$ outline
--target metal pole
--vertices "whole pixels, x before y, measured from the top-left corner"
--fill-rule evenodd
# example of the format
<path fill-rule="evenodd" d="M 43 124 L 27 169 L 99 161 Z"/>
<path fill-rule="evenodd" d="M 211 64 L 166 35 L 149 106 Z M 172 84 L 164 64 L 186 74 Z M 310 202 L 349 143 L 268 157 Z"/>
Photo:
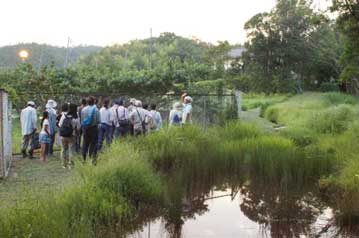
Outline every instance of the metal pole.
<path fill-rule="evenodd" d="M 68 63 L 69 52 L 70 42 L 71 40 L 69 36 L 68 38 L 67 46 L 66 53 L 66 54 L 64 62 L 64 67 L 66 70 Z"/>
<path fill-rule="evenodd" d="M 150 28 L 150 65 L 151 69 L 153 69 L 152 54 L 153 41 L 152 40 L 152 28 Z"/>

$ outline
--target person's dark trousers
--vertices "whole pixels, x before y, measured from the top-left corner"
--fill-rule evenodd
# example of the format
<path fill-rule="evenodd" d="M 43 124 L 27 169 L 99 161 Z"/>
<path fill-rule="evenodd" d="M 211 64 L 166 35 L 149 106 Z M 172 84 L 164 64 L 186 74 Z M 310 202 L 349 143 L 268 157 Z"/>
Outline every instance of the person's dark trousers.
<path fill-rule="evenodd" d="M 34 136 L 35 136 L 35 132 L 32 133 L 28 135 L 23 136 L 23 139 L 21 147 L 23 156 L 25 158 L 27 156 L 26 151 L 29 145 L 30 147 L 29 152 L 30 158 L 32 158 L 35 145 Z"/>
<path fill-rule="evenodd" d="M 112 137 L 113 131 L 112 126 L 109 125 L 102 122 L 99 128 L 98 145 L 97 150 L 99 151 L 101 150 L 103 145 L 103 141 L 106 139 L 107 146 L 108 145 L 110 145 L 112 141 Z"/>
<path fill-rule="evenodd" d="M 115 132 L 115 136 L 117 139 L 121 137 L 126 137 L 128 135 L 129 131 L 129 127 L 127 126 L 118 126 L 120 127 L 116 127 Z"/>
<path fill-rule="evenodd" d="M 135 134 L 134 130 L 134 126 L 132 125 L 130 125 L 129 131 L 131 136 L 134 136 Z"/>
<path fill-rule="evenodd" d="M 96 162 L 97 151 L 98 133 L 98 128 L 97 126 L 93 126 L 82 130 L 84 131 L 83 132 L 83 143 L 82 152 L 83 160 L 86 161 L 87 153 L 92 158 L 92 162 L 95 166 Z"/>
<path fill-rule="evenodd" d="M 80 153 L 82 147 L 81 146 L 82 133 L 83 135 L 82 130 L 81 130 L 77 133 L 76 137 L 76 141 L 75 148 L 76 153 Z"/>
<path fill-rule="evenodd" d="M 55 141 L 55 134 L 56 133 L 50 135 L 50 137 L 51 141 L 48 147 L 48 155 L 51 155 L 49 156 L 53 155 L 53 148 Z"/>

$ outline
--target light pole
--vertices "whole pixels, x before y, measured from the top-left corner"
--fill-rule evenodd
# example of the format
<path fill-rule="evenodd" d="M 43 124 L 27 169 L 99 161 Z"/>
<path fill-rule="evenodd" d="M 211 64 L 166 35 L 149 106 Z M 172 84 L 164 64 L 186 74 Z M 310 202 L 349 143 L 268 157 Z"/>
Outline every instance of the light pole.
<path fill-rule="evenodd" d="M 18 54 L 22 61 L 23 62 L 27 61 L 26 60 L 29 56 L 29 54 L 27 50 L 20 50 Z"/>

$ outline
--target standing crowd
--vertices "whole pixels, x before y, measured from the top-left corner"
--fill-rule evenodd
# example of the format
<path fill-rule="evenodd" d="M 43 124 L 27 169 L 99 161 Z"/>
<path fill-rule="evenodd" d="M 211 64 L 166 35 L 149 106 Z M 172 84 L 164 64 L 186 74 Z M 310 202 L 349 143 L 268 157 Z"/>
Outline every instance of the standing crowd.
<path fill-rule="evenodd" d="M 140 136 L 155 132 L 159 130 L 163 127 L 161 114 L 157 109 L 157 104 L 144 104 L 139 100 L 133 98 L 127 103 L 121 99 L 111 102 L 109 98 L 104 99 L 99 108 L 95 97 L 91 96 L 81 100 L 81 106 L 70 103 L 66 103 L 61 106 L 61 111 L 57 112 L 57 103 L 53 100 L 48 100 L 41 118 L 41 130 L 37 134 L 37 112 L 35 103 L 31 101 L 27 102 L 27 107 L 22 110 L 20 116 L 23 140 L 21 147 L 23 157 L 33 158 L 34 149 L 40 148 L 40 160 L 44 162 L 48 160 L 48 156 L 52 156 L 54 151 L 53 148 L 56 141 L 60 144 L 62 149 L 61 154 L 63 162 L 63 167 L 71 169 L 73 162 L 71 159 L 74 153 L 81 153 L 84 163 L 89 155 L 94 166 L 96 162 L 97 153 L 103 149 L 104 140 L 108 146 L 115 139 L 125 138 L 127 136 Z M 192 123 L 192 98 L 186 94 L 182 94 L 181 102 L 175 102 L 169 116 L 169 126 L 179 126 Z"/>

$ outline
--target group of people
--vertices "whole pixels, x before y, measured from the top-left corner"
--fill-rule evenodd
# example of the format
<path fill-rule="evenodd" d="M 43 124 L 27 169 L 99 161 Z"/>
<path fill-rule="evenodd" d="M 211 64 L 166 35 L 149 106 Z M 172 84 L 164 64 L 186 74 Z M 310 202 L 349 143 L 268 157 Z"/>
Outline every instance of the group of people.
<path fill-rule="evenodd" d="M 71 159 L 73 152 L 82 153 L 83 161 L 86 161 L 87 155 L 91 158 L 94 165 L 96 164 L 97 151 L 102 151 L 104 140 L 109 146 L 115 138 L 125 137 L 129 135 L 136 136 L 145 135 L 160 130 L 163 126 L 162 118 L 156 104 L 142 104 L 142 101 L 131 98 L 127 104 L 123 99 L 114 100 L 111 105 L 110 99 L 106 98 L 102 101 L 101 107 L 98 107 L 96 98 L 91 96 L 82 100 L 80 106 L 70 103 L 63 104 L 61 108 L 61 112 L 56 112 L 57 104 L 53 99 L 48 101 L 42 114 L 40 134 L 37 131 L 37 112 L 35 103 L 32 101 L 27 102 L 27 107 L 22 110 L 20 118 L 21 122 L 23 140 L 21 148 L 23 157 L 33 158 L 33 155 L 37 140 L 40 145 L 40 160 L 47 161 L 48 155 L 52 155 L 56 136 L 56 132 L 60 138 L 62 150 L 61 154 L 64 168 L 71 168 L 72 164 Z M 169 116 L 169 126 L 179 126 L 192 123 L 192 98 L 186 94 L 182 94 L 181 102 L 175 102 Z M 27 155 L 27 148 L 30 147 Z"/>

